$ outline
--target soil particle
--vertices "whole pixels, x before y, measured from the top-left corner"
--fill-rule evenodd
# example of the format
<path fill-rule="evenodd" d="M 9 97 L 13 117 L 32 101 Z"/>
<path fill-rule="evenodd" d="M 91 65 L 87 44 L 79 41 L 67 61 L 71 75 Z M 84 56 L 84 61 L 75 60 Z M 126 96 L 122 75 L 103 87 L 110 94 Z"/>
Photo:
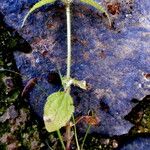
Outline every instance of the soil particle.
<path fill-rule="evenodd" d="M 14 120 L 10 120 L 11 128 L 11 132 L 13 133 L 18 130 L 19 130 L 21 126 L 22 130 L 25 126 L 25 122 L 26 123 L 28 118 L 27 114 L 28 113 L 24 111 L 26 110 L 21 109 L 20 111 L 20 115 Z"/>
<path fill-rule="evenodd" d="M 16 140 L 14 136 L 10 133 L 6 133 L 1 137 L 0 141 L 3 143 L 9 144 L 10 143 L 15 141 Z"/>
<path fill-rule="evenodd" d="M 40 148 L 38 144 L 39 144 L 38 141 L 35 140 L 31 142 L 31 150 L 39 150 Z"/>
<path fill-rule="evenodd" d="M 116 2 L 117 3 L 112 3 L 107 5 L 108 12 L 109 12 L 113 15 L 121 13 L 120 12 L 120 3 Z"/>
<path fill-rule="evenodd" d="M 21 145 L 17 143 L 19 142 L 15 142 L 13 143 L 12 143 L 7 146 L 7 150 L 18 150 L 20 146 Z"/>
<path fill-rule="evenodd" d="M 115 140 L 113 140 L 112 145 L 113 148 L 117 148 L 118 146 L 118 142 Z"/>
<path fill-rule="evenodd" d="M 13 105 L 9 107 L 6 111 L 0 118 L 0 122 L 4 123 L 6 120 L 10 119 L 14 119 L 18 116 L 18 112 L 16 110 L 14 105 Z"/>
<path fill-rule="evenodd" d="M 6 87 L 6 91 L 7 93 L 11 92 L 14 88 L 14 85 L 12 77 L 5 77 L 2 79 Z"/>
<path fill-rule="evenodd" d="M 110 144 L 110 139 L 102 139 L 101 138 L 100 143 L 106 145 Z"/>

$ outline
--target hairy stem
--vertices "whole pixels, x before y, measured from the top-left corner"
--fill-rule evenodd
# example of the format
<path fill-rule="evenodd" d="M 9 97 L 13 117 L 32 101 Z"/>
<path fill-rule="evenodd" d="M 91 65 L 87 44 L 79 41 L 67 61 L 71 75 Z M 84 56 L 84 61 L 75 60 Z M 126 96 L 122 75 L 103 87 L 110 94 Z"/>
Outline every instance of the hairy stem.
<path fill-rule="evenodd" d="M 59 129 L 58 131 L 57 129 L 57 133 L 62 146 L 63 150 L 66 150 L 63 140 Z"/>
<path fill-rule="evenodd" d="M 69 79 L 70 78 L 71 68 L 71 23 L 70 8 L 70 3 L 69 1 L 66 5 L 66 9 L 67 23 L 67 78 Z"/>
<path fill-rule="evenodd" d="M 76 123 L 74 117 L 74 115 L 72 115 L 72 119 L 74 124 L 74 129 L 75 139 L 77 147 L 77 150 L 80 150 L 79 141 L 78 140 L 76 127 Z"/>
<path fill-rule="evenodd" d="M 90 124 L 87 129 L 84 137 L 82 142 L 81 149 L 82 150 L 83 150 L 84 144 L 86 140 L 88 134 L 90 130 L 90 126 L 91 128 Z"/>
<path fill-rule="evenodd" d="M 66 9 L 67 25 L 67 70 L 66 75 L 68 79 L 70 79 L 71 69 L 71 21 L 70 6 L 70 1 L 68 0 L 66 2 Z M 66 128 L 67 139 L 67 143 L 66 146 L 67 150 L 71 149 L 70 148 L 70 144 L 71 142 L 70 140 L 71 132 L 71 128 L 72 127 L 68 126 Z M 71 93 L 70 92 L 70 85 L 67 90 L 67 92 Z"/>

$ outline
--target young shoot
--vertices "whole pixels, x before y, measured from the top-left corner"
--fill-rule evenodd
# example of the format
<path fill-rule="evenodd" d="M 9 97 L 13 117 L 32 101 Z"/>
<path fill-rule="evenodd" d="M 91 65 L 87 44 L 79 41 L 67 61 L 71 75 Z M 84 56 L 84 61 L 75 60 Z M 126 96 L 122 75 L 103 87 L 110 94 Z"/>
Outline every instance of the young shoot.
<path fill-rule="evenodd" d="M 44 107 L 44 114 L 43 118 L 44 120 L 45 126 L 48 132 L 58 131 L 61 128 L 65 126 L 70 121 L 71 117 L 73 114 L 75 109 L 73 103 L 73 99 L 70 94 L 70 86 L 73 85 L 77 86 L 85 90 L 86 90 L 86 82 L 84 81 L 79 81 L 73 78 L 71 78 L 71 13 L 70 9 L 72 2 L 72 0 L 62 0 L 62 3 L 65 5 L 66 9 L 66 14 L 67 34 L 67 61 L 66 59 L 67 65 L 66 76 L 62 77 L 61 78 L 62 83 L 64 90 L 65 91 L 59 91 L 52 94 L 47 97 L 47 99 L 46 103 Z M 23 27 L 25 22 L 29 15 L 37 9 L 47 4 L 51 4 L 55 2 L 57 0 L 41 0 L 35 4 L 26 15 L 23 21 L 22 26 Z M 107 16 L 110 26 L 111 24 L 111 22 L 109 16 L 103 7 L 93 0 L 80 0 L 81 3 L 86 3 L 84 4 L 89 5 L 95 8 L 102 13 L 103 13 Z M 76 141 L 78 150 L 80 149 L 78 143 L 77 139 Z M 61 140 L 61 141 L 63 149 L 65 149 L 64 146 L 62 139 Z M 60 138 L 60 133 L 61 132 L 58 132 L 59 134 L 58 134 Z"/>

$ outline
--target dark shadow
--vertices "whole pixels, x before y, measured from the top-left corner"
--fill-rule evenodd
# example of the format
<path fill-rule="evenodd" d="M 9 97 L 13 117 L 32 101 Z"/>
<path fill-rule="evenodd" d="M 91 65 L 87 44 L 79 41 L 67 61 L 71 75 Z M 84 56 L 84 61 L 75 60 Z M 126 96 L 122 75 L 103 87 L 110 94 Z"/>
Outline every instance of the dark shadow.
<path fill-rule="evenodd" d="M 12 28 L 4 22 L 4 17 L 2 13 L 0 11 L 0 60 L 2 63 L 0 66 L 1 71 L 0 72 L 0 77 L 8 77 L 8 79 L 12 79 L 8 81 L 13 83 L 14 89 L 15 89 L 21 92 L 23 88 L 22 85 L 22 77 L 23 76 L 19 75 L 19 71 L 17 68 L 13 53 L 14 51 L 18 51 L 26 53 L 28 53 L 32 51 L 30 44 L 25 40 Z M 0 105 L 4 106 L 6 105 L 4 101 L 3 103 L 3 99 L 5 99 L 5 97 L 8 97 L 13 94 L 14 90 L 13 90 L 6 95 L 5 94 L 4 90 L 5 90 L 3 85 L 1 83 L 0 88 L 1 100 Z M 19 104 L 20 103 L 16 102 L 17 106 L 19 106 Z M 0 80 L 2 80 L 1 78 Z"/>
<path fill-rule="evenodd" d="M 8 52 L 18 51 L 26 53 L 30 53 L 32 50 L 30 45 L 26 40 L 21 37 L 17 31 L 8 25 L 4 22 L 4 17 L 2 13 L 0 11 L 0 46 L 1 44 L 0 49 L 2 51 L 10 51 Z"/>

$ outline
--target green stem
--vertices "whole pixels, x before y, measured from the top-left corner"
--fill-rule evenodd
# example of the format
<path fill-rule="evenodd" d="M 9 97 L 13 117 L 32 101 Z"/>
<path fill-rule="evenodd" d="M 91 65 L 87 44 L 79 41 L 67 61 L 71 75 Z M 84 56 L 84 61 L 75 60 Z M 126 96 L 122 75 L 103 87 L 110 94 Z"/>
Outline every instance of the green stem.
<path fill-rule="evenodd" d="M 57 133 L 62 146 L 63 150 L 66 150 L 63 140 L 59 129 L 58 131 L 57 129 Z"/>
<path fill-rule="evenodd" d="M 70 6 L 70 2 L 71 4 L 70 0 L 68 0 L 66 4 L 66 9 L 67 23 L 67 72 L 66 74 L 68 75 L 66 75 L 68 79 L 70 79 L 71 69 L 71 19 Z M 75 138 L 77 146 L 77 150 L 80 150 L 80 148 L 77 136 L 76 126 L 74 126 Z M 73 114 L 72 116 L 73 120 L 73 121 L 75 125 L 75 120 Z M 68 87 L 67 92 L 71 93 L 70 92 L 70 87 Z M 70 142 L 70 141 L 67 142 L 69 146 Z"/>
<path fill-rule="evenodd" d="M 72 115 L 72 116 L 74 127 L 75 141 L 76 139 L 77 150 L 80 150 L 80 148 L 77 135 L 76 127 L 75 118 L 74 120 L 74 115 Z"/>
<path fill-rule="evenodd" d="M 67 20 L 66 18 L 67 22 L 66 20 L 67 26 L 67 61 L 66 64 L 67 62 L 67 67 L 66 76 L 68 80 L 69 81 L 71 74 L 70 76 L 71 72 L 71 22 L 70 7 L 71 4 L 70 0 L 66 0 L 65 2 L 66 6 L 66 16 Z M 65 91 L 69 93 L 70 93 L 70 86 L 66 88 Z"/>
<path fill-rule="evenodd" d="M 84 137 L 82 142 L 81 149 L 82 150 L 83 150 L 83 147 L 88 134 L 91 126 L 90 124 L 87 129 Z"/>
<path fill-rule="evenodd" d="M 67 71 L 66 73 L 67 79 L 70 79 L 71 69 L 71 22 L 70 7 L 70 1 L 68 0 L 66 0 L 66 14 L 67 20 L 66 18 L 67 22 Z M 70 149 L 70 143 L 71 143 L 70 139 L 71 131 L 71 127 L 69 126 L 66 127 L 66 132 L 68 137 L 67 142 L 67 149 Z M 66 89 L 69 94 L 70 92 L 70 86 Z"/>
<path fill-rule="evenodd" d="M 67 23 L 67 78 L 69 79 L 70 78 L 71 68 L 71 22 L 70 7 L 70 3 L 69 1 L 66 5 L 66 9 Z"/>

